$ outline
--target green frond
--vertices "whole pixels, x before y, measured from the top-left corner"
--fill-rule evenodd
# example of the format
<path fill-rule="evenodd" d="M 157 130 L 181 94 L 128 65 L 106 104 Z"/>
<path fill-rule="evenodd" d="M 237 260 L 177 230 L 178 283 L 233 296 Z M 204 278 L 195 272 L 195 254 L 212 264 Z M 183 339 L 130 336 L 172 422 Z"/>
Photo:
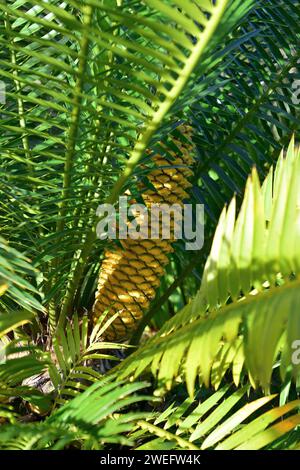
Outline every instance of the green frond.
<path fill-rule="evenodd" d="M 277 395 L 271 395 L 249 401 L 247 405 L 243 403 L 248 388 L 247 386 L 231 392 L 229 396 L 229 387 L 224 387 L 203 401 L 188 399 L 179 406 L 172 404 L 160 416 L 138 423 L 144 432 L 137 430 L 132 436 L 146 441 L 136 449 L 139 450 L 160 450 L 177 449 L 204 450 L 208 449 L 225 450 L 246 450 L 270 449 L 275 442 L 299 426 L 300 418 L 297 412 L 300 403 L 299 399 L 280 407 L 270 407 L 269 403 L 274 401 Z M 153 435 L 157 436 L 154 440 Z"/>
<path fill-rule="evenodd" d="M 21 337 L 16 340 L 9 340 L 4 338 L 0 344 L 0 415 L 5 420 L 9 419 L 11 422 L 15 422 L 20 416 L 21 412 L 15 400 L 20 399 L 26 407 L 27 403 L 29 408 L 40 414 L 44 414 L 48 413 L 52 406 L 50 397 L 37 388 L 34 383 L 34 379 L 42 376 L 47 372 L 50 362 L 50 358 L 48 354 L 43 352 L 36 347 L 28 345 L 28 341 L 21 340 Z"/>
<path fill-rule="evenodd" d="M 187 298 L 195 295 L 198 278 L 202 275 L 205 259 L 209 252 L 210 240 L 223 207 L 236 194 L 238 203 L 240 203 L 247 178 L 254 163 L 261 180 L 277 158 L 283 145 L 287 145 L 293 132 L 299 133 L 299 105 L 293 99 L 293 85 L 299 77 L 299 69 L 295 65 L 299 58 L 297 51 L 300 38 L 297 18 L 300 18 L 299 3 L 281 0 L 272 0 L 255 3 L 225 37 L 226 48 L 209 49 L 210 66 L 202 73 L 201 68 L 201 60 L 191 87 L 199 91 L 195 94 L 190 89 L 188 96 L 183 92 L 187 105 L 183 112 L 178 108 L 179 116 L 192 123 L 195 146 L 197 150 L 197 160 L 194 166 L 194 176 L 191 203 L 204 204 L 206 216 L 205 225 L 205 236 L 206 244 L 197 260 L 193 254 L 185 251 L 184 244 L 178 243 L 172 266 L 166 277 L 180 283 L 180 287 L 166 292 L 165 288 L 159 290 L 159 304 L 152 324 L 159 329 L 165 319 L 173 315 L 165 299 L 176 300 L 176 310 L 183 307 Z M 170 135 L 170 130 L 162 128 L 162 142 L 167 146 Z M 154 142 L 153 146 L 157 151 L 158 144 Z M 284 42 L 279 41 L 280 36 L 285 38 Z M 194 276 L 186 274 L 191 272 L 192 267 Z"/>
<path fill-rule="evenodd" d="M 195 143 L 199 151 L 199 161 L 195 171 L 198 182 L 194 196 L 197 202 L 204 203 L 210 219 L 217 222 L 224 204 L 229 201 L 234 193 L 241 196 L 248 175 L 254 163 L 257 167 L 258 172 L 262 177 L 280 153 L 282 145 L 287 145 L 293 132 L 299 133 L 299 106 L 293 98 L 293 84 L 300 78 L 297 63 L 299 59 L 299 44 L 300 38 L 298 25 L 300 16 L 299 2 L 279 0 L 268 0 L 263 2 L 256 2 L 227 39 L 226 44 L 227 54 L 224 53 L 222 62 L 216 68 L 218 72 L 217 85 L 209 88 L 209 93 L 195 101 L 192 96 L 186 115 L 192 118 L 196 136 Z M 204 79 L 200 75 L 199 84 Z"/>
<path fill-rule="evenodd" d="M 7 424 L 2 425 L 0 429 L 1 450 L 31 450 L 46 449 L 59 450 L 68 447 L 76 449 L 79 444 L 85 449 L 102 449 L 105 443 L 128 445 L 133 445 L 133 440 L 125 436 L 139 420 L 147 417 L 146 413 L 122 413 L 122 410 L 132 403 L 151 398 L 144 395 L 135 395 L 147 385 L 145 382 L 126 384 L 106 378 L 92 385 L 74 399 L 72 399 L 43 422 L 23 424 L 19 423 Z M 117 413 L 117 419 L 113 415 Z"/>
<path fill-rule="evenodd" d="M 105 317 L 100 319 L 91 332 L 88 333 L 88 317 L 84 315 L 79 323 L 78 315 L 74 315 L 72 323 L 68 323 L 65 329 L 59 328 L 53 338 L 54 359 L 49 368 L 49 373 L 54 391 L 54 399 L 53 409 L 86 390 L 90 385 L 103 379 L 100 365 L 103 360 L 118 361 L 117 356 L 108 353 L 112 350 L 123 349 L 127 346 L 115 343 L 106 343 L 101 340 L 102 335 L 105 330 L 114 319 L 114 317 L 109 319 L 109 321 L 105 321 Z"/>
<path fill-rule="evenodd" d="M 5 335 L 9 332 L 13 330 L 14 330 L 20 326 L 30 322 L 34 316 L 35 315 L 28 313 L 30 312 L 25 312 L 19 311 L 21 312 L 16 312 L 8 314 L 3 314 L 3 312 L 0 316 L 0 338 Z"/>
<path fill-rule="evenodd" d="M 180 371 L 184 371 L 190 395 L 192 395 L 196 378 L 208 385 L 211 380 L 217 385 L 235 359 L 235 354 L 230 356 L 230 348 L 232 344 L 241 364 L 245 360 L 253 385 L 261 385 L 264 389 L 268 389 L 274 362 L 278 352 L 282 349 L 281 372 L 284 378 L 288 366 L 292 367 L 294 376 L 298 377 L 299 367 L 292 361 L 294 342 L 300 337 L 297 319 L 299 299 L 299 199 L 300 177 L 300 153 L 292 138 L 285 157 L 282 152 L 273 174 L 272 169 L 261 187 L 255 168 L 248 180 L 242 206 L 236 219 L 235 199 L 223 211 L 215 235 L 210 255 L 207 260 L 200 289 L 194 300 L 190 303 L 161 329 L 158 335 L 123 364 L 123 376 L 132 373 L 138 376 L 148 365 L 161 382 L 169 386 Z M 236 342 L 240 334 L 243 338 L 241 351 Z M 212 374 L 212 366 L 217 363 L 218 375 Z M 224 348 L 226 352 L 222 359 Z"/>
<path fill-rule="evenodd" d="M 0 236 L 0 306 L 1 310 L 15 309 L 17 305 L 27 309 L 33 309 L 43 311 L 43 308 L 41 304 L 35 297 L 40 297 L 37 287 L 34 287 L 27 279 L 35 279 L 38 273 L 36 269 L 30 264 L 28 259 L 22 254 L 13 248 Z M 27 315 L 30 319 L 30 314 Z"/>

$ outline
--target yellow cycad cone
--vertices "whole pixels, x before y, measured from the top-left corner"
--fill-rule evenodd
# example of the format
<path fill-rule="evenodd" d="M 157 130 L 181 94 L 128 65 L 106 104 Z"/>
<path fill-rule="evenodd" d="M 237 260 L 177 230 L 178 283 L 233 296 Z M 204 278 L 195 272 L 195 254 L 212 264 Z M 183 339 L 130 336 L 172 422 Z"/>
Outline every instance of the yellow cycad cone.
<path fill-rule="evenodd" d="M 172 244 L 175 240 L 174 229 L 176 221 L 172 220 L 171 224 L 170 239 L 140 239 L 136 240 L 129 238 L 121 241 L 122 247 L 111 251 L 106 251 L 100 272 L 96 298 L 93 308 L 93 316 L 94 322 L 107 310 L 107 319 L 118 312 L 118 315 L 105 332 L 105 340 L 122 342 L 130 337 L 137 327 L 139 321 L 155 296 L 156 291 L 160 284 L 160 279 L 164 272 L 164 267 L 169 263 L 168 254 L 173 251 Z M 178 204 L 183 205 L 183 201 L 189 196 L 186 191 L 191 185 L 187 178 L 194 174 L 190 168 L 193 162 L 192 156 L 194 149 L 191 139 L 192 129 L 186 125 L 182 125 L 176 129 L 181 132 L 184 141 L 175 138 L 173 142 L 178 151 L 168 152 L 168 158 L 157 154 L 153 158 L 156 168 L 146 176 L 154 189 L 141 188 L 142 199 L 149 210 L 154 203 Z M 162 229 L 160 225 L 160 235 Z"/>

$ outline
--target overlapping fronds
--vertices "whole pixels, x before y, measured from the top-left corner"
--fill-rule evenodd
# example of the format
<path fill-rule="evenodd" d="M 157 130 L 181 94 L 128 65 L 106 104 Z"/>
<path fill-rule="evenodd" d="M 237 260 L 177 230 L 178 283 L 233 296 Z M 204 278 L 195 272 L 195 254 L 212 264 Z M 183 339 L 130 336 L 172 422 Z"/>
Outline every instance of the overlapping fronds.
<path fill-rule="evenodd" d="M 187 116 L 193 116 L 197 137 L 195 142 L 199 149 L 199 163 L 195 170 L 199 185 L 195 190 L 195 199 L 206 205 L 210 219 L 217 221 L 225 202 L 230 200 L 234 192 L 241 196 L 248 175 L 254 162 L 260 175 L 264 175 L 266 170 L 271 166 L 281 150 L 281 145 L 287 145 L 293 132 L 299 132 L 299 101 L 296 95 L 299 78 L 300 6 L 298 1 L 269 0 L 257 3 L 228 42 L 229 53 L 224 61 L 218 65 L 219 86 L 197 101 L 193 101 L 187 112 Z M 240 44 L 234 47 L 235 42 Z"/>
<path fill-rule="evenodd" d="M 267 405 L 275 399 L 277 395 L 271 395 L 249 401 L 246 405 L 242 403 L 247 391 L 247 386 L 234 391 L 227 386 L 216 392 L 204 401 L 198 401 L 189 398 L 179 405 L 172 404 L 153 420 L 145 421 L 139 423 L 144 432 L 143 439 L 147 441 L 137 448 L 141 450 L 161 450 L 178 449 L 202 450 L 206 449 L 227 450 L 247 450 L 270 449 L 275 441 L 283 437 L 287 438 L 287 434 L 299 426 L 300 418 L 297 412 L 300 403 L 298 399 L 280 407 L 271 407 Z M 139 429 L 133 436 L 141 438 L 142 433 Z M 150 439 L 153 435 L 158 437 Z"/>
<path fill-rule="evenodd" d="M 133 441 L 127 438 L 124 434 L 129 432 L 139 419 L 147 417 L 145 413 L 131 412 L 122 414 L 122 409 L 140 400 L 150 399 L 146 396 L 139 396 L 135 393 L 144 388 L 147 384 L 141 382 L 137 384 L 126 384 L 116 381 L 110 382 L 107 378 L 92 385 L 76 398 L 72 399 L 43 422 L 26 424 L 18 423 L 2 425 L 0 429 L 1 450 L 29 450 L 48 449 L 59 450 L 72 445 L 74 449 L 79 446 L 85 449 L 101 449 L 105 443 L 118 443 L 124 445 L 132 445 Z M 113 416 L 118 413 L 118 420 Z"/>
<path fill-rule="evenodd" d="M 20 403 L 23 403 L 23 413 L 27 405 L 36 411 L 41 414 L 47 413 L 51 407 L 51 399 L 32 383 L 32 378 L 42 376 L 46 373 L 50 364 L 50 358 L 49 354 L 45 353 L 30 343 L 30 338 L 23 335 L 19 327 L 24 324 L 28 323 L 33 318 L 26 312 L 11 312 L 13 313 L 0 315 L 0 417 L 5 421 L 15 422 L 21 413 L 20 408 Z M 13 331 L 15 335 L 15 339 L 13 339 L 6 334 Z M 31 379 L 31 384 L 27 382 Z"/>
<path fill-rule="evenodd" d="M 57 2 L 38 1 L 21 3 L 10 1 L 0 5 L 2 19 L 0 40 L 8 46 L 1 50 L 1 76 L 6 85 L 6 103 L 2 106 L 1 125 L 1 151 L 7 174 L 3 174 L 3 219 L 11 221 L 15 232 L 9 234 L 16 244 L 30 253 L 44 272 L 43 287 L 46 291 L 46 299 L 55 297 L 58 304 L 62 299 L 68 278 L 67 297 L 64 301 L 63 318 L 75 302 L 75 295 L 89 266 L 85 264 L 94 248 L 96 211 L 97 203 L 108 197 L 110 203 L 114 201 L 129 178 L 163 119 L 181 92 L 210 42 L 221 19 L 224 19 L 222 29 L 226 32 L 244 13 L 252 2 L 233 2 L 227 7 L 228 0 L 187 2 L 146 1 L 142 2 L 102 2 L 95 0 Z M 17 209 L 12 221 L 11 206 L 17 204 Z"/>
<path fill-rule="evenodd" d="M 53 344 L 54 354 L 53 361 L 49 366 L 49 379 L 51 379 L 54 399 L 53 409 L 86 390 L 88 386 L 102 379 L 101 367 L 95 367 L 95 364 L 100 364 L 104 360 L 116 361 L 118 357 L 109 354 L 109 351 L 126 347 L 115 343 L 106 343 L 100 339 L 115 318 L 114 316 L 104 321 L 103 315 L 97 322 L 91 332 L 88 331 L 88 317 L 84 316 L 79 324 L 78 315 L 74 315 L 73 323 L 66 326 L 65 331 L 60 327 L 53 338 Z"/>
<path fill-rule="evenodd" d="M 256 2 L 245 18 L 237 24 L 233 31 L 226 37 L 224 49 L 216 48 L 210 56 L 214 65 L 198 75 L 198 79 L 194 80 L 193 85 L 199 88 L 198 96 L 191 95 L 186 97 L 187 105 L 184 111 L 184 118 L 192 122 L 197 150 L 197 161 L 194 170 L 192 202 L 205 204 L 206 214 L 206 241 L 212 236 L 224 204 L 229 202 L 235 192 L 239 203 L 242 196 L 245 182 L 254 163 L 259 175 L 263 177 L 278 156 L 282 145 L 287 145 L 293 132 L 299 132 L 299 101 L 296 96 L 299 79 L 299 32 L 300 10 L 298 1 L 271 0 L 262 2 Z M 181 289 L 177 289 L 176 298 L 180 298 L 182 306 L 187 298 L 194 294 L 198 284 L 193 285 L 193 278 L 201 278 L 208 245 L 202 252 L 203 261 L 199 260 L 195 269 L 194 257 L 178 245 L 173 266 L 168 275 L 176 281 L 180 277 Z M 155 317 L 156 324 L 161 325 L 162 320 L 172 315 L 172 309 L 167 308 L 165 289 L 159 291 L 160 298 L 165 301 L 165 307 Z M 190 273 L 194 264 L 193 275 L 185 282 L 186 272 Z M 170 135 L 165 135 L 165 140 L 169 139 Z M 222 54 L 222 61 L 217 60 Z"/>
<path fill-rule="evenodd" d="M 300 347 L 299 309 L 300 229 L 300 155 L 292 140 L 287 152 L 282 153 L 275 169 L 270 169 L 280 148 L 287 145 L 293 132 L 299 130 L 299 104 L 295 90 L 299 78 L 299 1 L 291 0 L 50 0 L 8 0 L 0 3 L 0 233 L 9 243 L 0 240 L 0 440 L 2 449 L 104 449 L 125 445 L 148 449 L 224 449 L 299 448 L 299 405 L 290 378 L 299 379 Z M 155 336 L 103 377 L 121 345 L 103 341 L 120 313 L 115 301 L 123 300 L 130 315 L 128 325 L 133 326 L 155 296 L 173 239 L 156 247 L 127 242 L 126 276 L 115 276 L 114 294 L 98 297 L 97 322 L 92 329 L 85 314 L 92 306 L 101 259 L 109 246 L 96 238 L 97 206 L 104 202 L 115 203 L 124 190 L 139 202 L 144 194 L 149 203 L 161 195 L 168 203 L 173 190 L 180 199 L 185 198 L 186 180 L 180 176 L 180 187 L 168 187 L 173 167 L 161 174 L 161 166 L 172 165 L 174 149 L 182 144 L 173 140 L 183 122 L 192 123 L 196 166 L 192 179 L 194 201 L 206 204 L 207 247 L 210 243 L 223 205 L 237 195 L 222 212 L 196 297 L 180 313 L 174 314 L 198 288 L 207 252 L 187 254 L 176 245 L 160 288 L 168 300 L 168 286 L 177 276 L 192 257 L 199 264 L 187 289 L 180 285 L 180 301 L 170 302 L 164 316 L 160 310 L 152 325 L 165 325 Z M 157 387 L 156 394 L 170 388 L 176 378 L 179 385 L 174 404 L 160 400 L 153 412 L 145 414 L 137 403 L 154 398 L 140 394 L 140 389 Z M 151 250 L 158 269 L 150 285 L 127 268 L 130 260 L 142 257 L 144 280 L 152 260 L 147 255 Z M 158 380 L 154 385 L 128 380 L 150 370 Z M 250 385 L 281 394 L 278 408 L 273 394 L 261 397 Z M 196 382 L 221 388 L 207 399 L 208 387 L 195 387 Z M 153 316 L 151 309 L 141 321 L 139 334 Z M 186 152 L 179 165 L 191 165 L 190 156 Z M 276 363 L 285 382 L 280 390 L 278 368 L 271 376 Z M 254 163 L 242 204 L 240 209 L 243 188 Z M 134 297 L 138 291 L 140 301 L 137 310 Z M 232 389 L 230 370 L 237 389 Z M 197 400 L 191 397 L 197 388 Z"/>
<path fill-rule="evenodd" d="M 197 377 L 207 385 L 211 380 L 216 386 L 233 362 L 238 372 L 235 379 L 237 384 L 244 359 L 253 384 L 259 384 L 268 389 L 274 362 L 279 348 L 282 349 L 281 370 L 283 378 L 288 367 L 292 367 L 294 376 L 298 376 L 299 368 L 298 362 L 292 360 L 295 341 L 299 339 L 298 307 L 299 303 L 299 219 L 300 154 L 292 139 L 285 158 L 283 151 L 275 168 L 271 170 L 261 187 L 255 168 L 248 180 L 243 203 L 237 218 L 234 198 L 229 206 L 223 210 L 215 235 L 210 256 L 207 260 L 200 289 L 194 300 L 165 325 L 156 337 L 124 363 L 124 374 L 140 373 L 152 363 L 152 371 L 168 386 L 181 370 L 185 372 L 189 393 L 193 393 L 194 384 Z"/>
<path fill-rule="evenodd" d="M 43 310 L 41 303 L 33 296 L 38 293 L 38 289 L 28 282 L 27 278 L 36 278 L 37 272 L 30 263 L 29 260 L 16 250 L 9 246 L 9 245 L 1 236 L 0 241 L 0 307 L 2 311 L 7 310 L 8 304 L 11 308 L 15 308 L 18 306 L 29 309 Z"/>
<path fill-rule="evenodd" d="M 59 406 L 86 390 L 90 385 L 102 379 L 101 361 L 107 360 L 116 361 L 118 357 L 109 354 L 109 350 L 115 350 L 126 347 L 115 343 L 106 343 L 100 340 L 103 333 L 114 319 L 114 316 L 104 322 L 105 318 L 100 318 L 92 331 L 88 332 L 88 319 L 85 315 L 80 323 L 76 314 L 72 323 L 68 323 L 65 330 L 59 328 L 53 338 L 53 350 L 50 354 L 33 345 L 30 338 L 18 328 L 32 320 L 33 315 L 26 312 L 12 312 L 0 315 L 0 416 L 15 421 L 14 417 L 18 416 L 18 408 L 9 405 L 12 397 L 17 398 L 29 404 L 30 410 L 39 415 L 44 415 L 54 411 Z M 12 330 L 15 334 L 15 340 L 6 335 Z"/>
<path fill-rule="evenodd" d="M 26 278 L 35 278 L 37 274 L 27 259 L 0 237 L 0 274 L 1 298 L 0 305 L 1 309 L 0 316 L 0 419 L 13 421 L 17 413 L 11 403 L 11 399 L 21 398 L 27 402 L 34 404 L 40 403 L 41 408 L 47 405 L 47 398 L 43 397 L 41 392 L 30 387 L 22 385 L 22 381 L 45 370 L 48 364 L 46 355 L 33 346 L 28 346 L 29 338 L 23 341 L 23 333 L 21 327 L 34 321 L 36 310 L 42 311 L 43 307 L 34 296 L 38 292 L 36 287 L 29 283 Z"/>

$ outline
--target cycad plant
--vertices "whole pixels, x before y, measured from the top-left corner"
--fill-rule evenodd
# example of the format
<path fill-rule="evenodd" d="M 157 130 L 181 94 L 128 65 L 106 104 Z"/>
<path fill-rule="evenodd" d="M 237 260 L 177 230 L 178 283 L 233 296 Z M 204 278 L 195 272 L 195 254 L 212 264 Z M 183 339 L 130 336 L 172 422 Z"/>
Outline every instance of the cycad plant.
<path fill-rule="evenodd" d="M 295 449 L 299 447 L 298 401 L 300 332 L 298 319 L 300 166 L 299 139 L 299 32 L 300 6 L 298 0 L 65 0 L 8 0 L 0 3 L 0 201 L 1 232 L 0 245 L 0 439 L 2 449 L 114 449 L 129 445 L 137 449 Z M 174 232 L 174 222 L 169 239 L 114 240 L 97 238 L 98 205 L 116 205 L 122 195 L 149 208 L 152 203 L 205 204 L 205 241 L 202 250 L 188 252 Z"/>

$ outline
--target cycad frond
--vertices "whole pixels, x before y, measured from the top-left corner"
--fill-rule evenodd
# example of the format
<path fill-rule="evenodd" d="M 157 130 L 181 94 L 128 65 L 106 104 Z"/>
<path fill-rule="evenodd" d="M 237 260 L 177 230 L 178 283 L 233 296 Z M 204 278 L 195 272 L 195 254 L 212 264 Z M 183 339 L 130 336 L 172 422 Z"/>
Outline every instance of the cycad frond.
<path fill-rule="evenodd" d="M 41 377 L 46 373 L 50 364 L 50 358 L 48 354 L 43 352 L 32 345 L 28 345 L 29 340 L 20 336 L 21 332 L 14 328 L 18 340 L 10 340 L 6 337 L 0 341 L 0 416 L 5 420 L 15 421 L 17 417 L 20 413 L 19 406 L 14 404 L 13 400 L 21 399 L 24 404 L 29 404 L 30 408 L 40 414 L 47 414 L 51 408 L 51 399 L 33 384 L 33 378 Z M 12 314 L 10 316 L 15 319 L 16 326 L 20 325 L 20 313 Z M 0 327 L 3 328 L 3 322 L 0 321 Z M 22 321 L 24 323 L 24 313 Z M 29 320 L 27 314 L 27 322 Z"/>
<path fill-rule="evenodd" d="M 9 244 L 0 236 L 0 306 L 2 310 L 14 309 L 18 306 L 29 309 L 43 310 L 41 303 L 33 296 L 38 294 L 38 289 L 28 282 L 27 278 L 35 279 L 38 273 L 36 269 L 30 264 L 29 260 L 16 250 L 9 246 Z"/>
<path fill-rule="evenodd" d="M 196 449 L 201 450 L 213 448 L 217 450 L 256 450 L 266 448 L 271 448 L 273 442 L 285 436 L 299 425 L 300 418 L 297 412 L 300 402 L 296 400 L 280 407 L 273 407 L 266 411 L 266 406 L 275 399 L 276 395 L 272 395 L 252 400 L 243 405 L 243 400 L 247 392 L 247 386 L 234 391 L 225 386 L 203 401 L 197 401 L 189 398 L 179 405 L 172 404 L 166 409 L 154 420 L 144 421 L 138 424 L 145 432 L 141 437 L 141 431 L 136 431 L 136 436 L 149 441 L 138 447 L 138 450 Z M 154 435 L 160 436 L 154 439 L 148 439 Z"/>
<path fill-rule="evenodd" d="M 300 7 L 298 1 L 268 0 L 263 2 L 256 2 L 245 18 L 239 24 L 226 42 L 228 53 L 222 62 L 217 66 L 219 83 L 208 95 L 195 100 L 192 96 L 190 106 L 186 113 L 187 118 L 192 119 L 196 137 L 195 143 L 199 150 L 199 161 L 195 169 L 196 176 L 200 179 L 199 187 L 195 189 L 195 199 L 205 205 L 210 218 L 217 222 L 224 204 L 230 200 L 235 191 L 241 197 L 246 180 L 251 168 L 255 164 L 260 175 L 264 175 L 279 154 L 282 146 L 287 146 L 293 132 L 299 133 L 299 105 L 294 96 L 296 84 L 299 79 L 299 47 L 300 37 L 298 24 L 300 20 Z M 200 75 L 199 82 L 204 79 Z M 285 39 L 279 42 L 280 37 Z"/>
<path fill-rule="evenodd" d="M 59 450 L 70 446 L 75 449 L 80 445 L 84 449 L 101 449 L 105 443 L 119 443 L 125 445 L 132 445 L 133 441 L 124 434 L 129 432 L 139 419 L 147 417 L 145 413 L 122 413 L 122 409 L 131 404 L 150 397 L 135 394 L 148 384 L 142 382 L 127 384 L 105 378 L 89 387 L 77 397 L 71 400 L 54 413 L 42 423 L 32 423 L 24 424 L 18 423 L 1 425 L 0 432 L 1 449 L 29 450 L 48 449 Z M 117 420 L 113 413 L 118 414 Z"/>
<path fill-rule="evenodd" d="M 88 316 L 83 316 L 80 324 L 77 315 L 74 315 L 72 324 L 68 323 L 65 330 L 59 328 L 53 338 L 53 348 L 55 358 L 49 367 L 50 378 L 52 383 L 54 399 L 53 410 L 57 406 L 63 404 L 72 397 L 76 396 L 88 388 L 88 386 L 102 379 L 102 373 L 92 366 L 106 359 L 113 361 L 117 361 L 117 357 L 109 354 L 109 351 L 126 347 L 115 343 L 108 343 L 104 342 L 100 339 L 115 317 L 110 318 L 104 322 L 102 317 L 98 321 L 91 332 L 88 331 Z"/>
<path fill-rule="evenodd" d="M 294 375 L 298 375 L 299 366 L 292 364 L 294 341 L 299 339 L 299 330 L 297 321 L 299 298 L 299 248 L 300 242 L 299 217 L 300 154 L 292 139 L 285 158 L 282 152 L 273 175 L 272 169 L 261 187 L 255 168 L 248 180 L 242 207 L 236 220 L 235 200 L 222 212 L 213 243 L 211 253 L 206 264 L 200 289 L 195 299 L 162 328 L 161 332 L 134 356 L 124 363 L 124 374 L 139 373 L 152 363 L 152 371 L 169 385 L 180 369 L 185 371 L 189 392 L 193 393 L 194 384 L 197 376 L 206 384 L 214 380 L 211 367 L 218 362 L 217 385 L 237 355 L 239 364 L 245 360 L 253 385 L 259 384 L 268 390 L 274 361 L 279 348 L 283 348 L 281 373 L 284 377 L 288 366 L 292 366 Z M 243 334 L 243 349 L 236 348 L 238 334 Z M 230 356 L 230 344 L 234 347 L 235 354 Z"/>

